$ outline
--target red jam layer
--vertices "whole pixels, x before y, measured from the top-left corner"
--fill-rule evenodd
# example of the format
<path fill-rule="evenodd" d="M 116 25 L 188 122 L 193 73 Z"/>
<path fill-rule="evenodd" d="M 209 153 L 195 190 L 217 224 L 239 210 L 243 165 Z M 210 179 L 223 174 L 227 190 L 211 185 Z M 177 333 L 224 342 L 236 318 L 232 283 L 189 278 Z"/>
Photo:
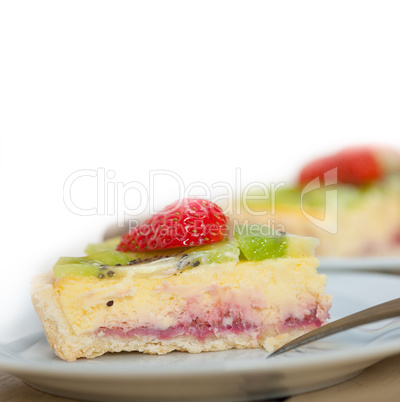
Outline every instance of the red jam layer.
<path fill-rule="evenodd" d="M 186 336 L 191 335 L 202 341 L 212 335 L 221 335 L 229 333 L 237 335 L 246 332 L 252 332 L 257 338 L 261 333 L 261 328 L 254 324 L 244 323 L 240 318 L 227 325 L 219 324 L 215 325 L 196 319 L 190 324 L 177 324 L 166 329 L 162 329 L 151 327 L 139 327 L 128 329 L 121 327 L 113 327 L 111 328 L 101 327 L 94 333 L 98 334 L 102 333 L 107 336 L 114 336 L 126 338 L 145 336 L 150 336 L 165 340 L 180 336 Z"/>
<path fill-rule="evenodd" d="M 161 329 L 153 327 L 138 327 L 134 328 L 116 327 L 101 327 L 95 331 L 95 335 L 129 338 L 145 336 L 149 336 L 164 340 L 180 336 L 193 336 L 202 342 L 207 338 L 213 335 L 217 337 L 220 335 L 233 334 L 238 335 L 246 333 L 257 339 L 261 336 L 264 329 L 263 325 L 257 325 L 253 323 L 245 322 L 239 317 L 233 320 L 229 324 L 217 323 L 212 323 L 204 321 L 197 318 L 190 323 L 180 323 L 165 329 Z M 323 324 L 316 316 L 316 312 L 313 311 L 302 319 L 289 317 L 279 326 L 283 332 L 289 329 L 308 327 L 312 326 L 319 327 Z"/>
<path fill-rule="evenodd" d="M 317 317 L 316 310 L 311 310 L 310 314 L 306 315 L 301 319 L 290 316 L 284 322 L 283 327 L 284 329 L 297 328 L 313 326 L 317 328 L 321 326 L 322 324 L 321 320 Z"/>

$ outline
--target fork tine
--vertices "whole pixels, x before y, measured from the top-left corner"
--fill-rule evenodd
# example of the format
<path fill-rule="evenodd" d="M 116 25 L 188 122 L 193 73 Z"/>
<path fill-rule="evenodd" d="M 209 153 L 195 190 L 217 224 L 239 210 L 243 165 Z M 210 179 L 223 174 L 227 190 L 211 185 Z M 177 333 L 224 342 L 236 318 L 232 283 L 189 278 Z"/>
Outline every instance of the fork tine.
<path fill-rule="evenodd" d="M 380 304 L 345 317 L 332 322 L 309 332 L 289 342 L 276 350 L 266 358 L 270 358 L 314 341 L 342 331 L 356 327 L 365 324 L 399 316 L 400 316 L 400 298 L 388 302 Z"/>

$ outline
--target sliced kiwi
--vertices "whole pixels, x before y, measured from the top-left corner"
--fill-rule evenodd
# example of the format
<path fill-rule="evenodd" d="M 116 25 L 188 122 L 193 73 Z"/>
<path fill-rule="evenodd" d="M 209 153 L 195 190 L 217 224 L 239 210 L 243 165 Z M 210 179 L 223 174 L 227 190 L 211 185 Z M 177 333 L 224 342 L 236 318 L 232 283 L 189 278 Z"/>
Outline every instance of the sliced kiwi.
<path fill-rule="evenodd" d="M 130 273 L 136 277 L 146 277 L 154 275 L 173 274 L 177 273 L 184 269 L 194 268 L 202 264 L 215 264 L 228 262 L 232 261 L 237 262 L 239 258 L 239 250 L 234 242 L 224 241 L 215 244 L 189 248 L 179 248 L 142 253 L 120 252 L 113 249 L 106 249 L 103 244 L 98 246 L 92 245 L 86 249 L 91 253 L 85 257 L 61 257 L 54 266 L 53 270 L 56 277 L 70 276 L 94 276 L 102 279 L 125 276 Z"/>
<path fill-rule="evenodd" d="M 235 262 L 238 262 L 240 250 L 239 249 L 235 242 L 229 241 L 223 241 L 217 243 L 201 246 L 191 248 L 183 251 L 192 260 L 199 260 L 203 264 Z"/>
<path fill-rule="evenodd" d="M 71 275 L 78 276 L 96 276 L 96 277 L 100 275 L 100 264 L 85 257 L 60 257 L 54 266 L 53 270 L 55 277 L 59 277 Z"/>
<path fill-rule="evenodd" d="M 256 261 L 282 257 L 286 255 L 288 241 L 285 233 L 276 232 L 267 226 L 263 225 L 254 224 L 250 225 L 240 225 L 236 227 L 234 236 L 242 253 L 247 260 Z"/>
<path fill-rule="evenodd" d="M 55 277 L 74 276 L 90 276 L 102 279 L 123 277 L 129 274 L 138 277 L 147 277 L 155 275 L 171 275 L 176 274 L 183 270 L 206 264 L 218 264 L 230 262 L 238 262 L 240 253 L 246 260 L 257 261 L 269 259 L 287 257 L 302 257 L 312 255 L 319 242 L 313 238 L 296 236 L 274 231 L 264 225 L 254 225 L 247 226 L 237 226 L 235 232 L 234 241 L 225 241 L 203 246 L 188 248 L 179 248 L 146 252 L 120 252 L 115 249 L 119 241 L 119 237 L 102 243 L 89 245 L 86 250 L 88 255 L 84 257 L 61 257 L 53 268 Z"/>
<path fill-rule="evenodd" d="M 177 264 L 179 260 L 173 257 L 166 258 L 161 261 L 153 261 L 149 263 L 140 263 L 136 265 L 109 265 L 100 263 L 99 261 L 93 260 L 87 257 L 61 257 L 57 262 L 53 268 L 53 270 L 55 277 L 74 276 L 89 276 L 96 277 L 100 279 L 115 278 L 121 278 L 131 274 L 137 277 L 146 277 L 154 275 L 159 275 L 166 274 L 169 272 L 174 273 L 177 269 Z"/>
<path fill-rule="evenodd" d="M 272 230 L 269 226 L 253 224 L 248 226 L 244 225 L 236 227 L 234 237 L 241 251 L 241 256 L 248 260 L 255 261 L 260 261 L 268 259 L 293 257 L 295 258 L 306 257 L 314 255 L 315 248 L 319 245 L 319 241 L 315 238 L 309 237 L 298 236 L 278 231 Z"/>
<path fill-rule="evenodd" d="M 89 257 L 94 257 L 101 260 L 105 263 L 110 265 L 118 263 L 124 264 L 134 259 L 148 260 L 160 257 L 166 257 L 175 256 L 183 252 L 187 251 L 187 247 L 175 248 L 142 252 L 121 252 L 116 250 L 117 247 L 121 240 L 120 236 L 97 244 L 90 244 L 86 247 L 85 252 Z"/>

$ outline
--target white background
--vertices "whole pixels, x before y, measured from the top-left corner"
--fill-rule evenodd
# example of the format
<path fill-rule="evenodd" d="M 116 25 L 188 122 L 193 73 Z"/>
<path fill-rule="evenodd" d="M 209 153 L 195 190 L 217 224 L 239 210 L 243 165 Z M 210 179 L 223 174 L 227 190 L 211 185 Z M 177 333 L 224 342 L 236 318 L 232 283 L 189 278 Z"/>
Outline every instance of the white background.
<path fill-rule="evenodd" d="M 105 229 L 116 222 L 116 214 L 78 215 L 68 210 L 63 200 L 63 186 L 69 176 L 79 170 L 115 172 L 111 185 L 136 181 L 149 189 L 149 172 L 158 169 L 170 170 L 180 176 L 186 186 L 199 180 L 209 184 L 224 181 L 234 185 L 236 168 L 241 168 L 242 182 L 294 180 L 299 167 L 310 158 L 353 144 L 385 144 L 400 147 L 400 3 L 396 1 L 297 1 L 293 2 L 239 1 L 74 1 L 13 1 L 0 3 L 0 151 L 2 279 L 0 283 L 0 340 L 11 339 L 18 329 L 20 336 L 37 328 L 38 322 L 29 301 L 29 281 L 34 274 L 49 270 L 59 255 L 80 255 L 87 243 L 100 240 Z M 96 179 L 87 177 L 76 181 L 72 189 L 73 201 L 82 208 L 97 207 Z M 157 205 L 174 200 L 179 194 L 170 177 L 161 178 L 156 185 Z M 126 192 L 126 201 L 132 207 L 138 204 L 138 191 Z"/>

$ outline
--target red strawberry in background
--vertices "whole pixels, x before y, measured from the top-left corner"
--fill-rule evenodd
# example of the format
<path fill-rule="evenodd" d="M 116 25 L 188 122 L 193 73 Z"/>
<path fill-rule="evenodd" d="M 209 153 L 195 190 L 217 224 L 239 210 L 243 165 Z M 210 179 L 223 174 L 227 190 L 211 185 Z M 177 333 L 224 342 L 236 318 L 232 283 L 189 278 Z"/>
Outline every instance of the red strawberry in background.
<path fill-rule="evenodd" d="M 304 185 L 317 177 L 321 180 L 325 179 L 323 174 L 337 167 L 337 175 L 338 183 L 360 185 L 369 183 L 381 179 L 384 174 L 384 168 L 376 151 L 371 147 L 351 147 L 343 150 L 333 155 L 323 158 L 315 160 L 304 167 L 301 172 L 299 178 L 299 184 Z"/>
<path fill-rule="evenodd" d="M 210 201 L 196 198 L 188 198 L 174 202 L 139 225 L 135 227 L 128 233 L 122 236 L 121 241 L 117 248 L 120 251 L 146 251 L 179 247 L 189 247 L 215 243 L 223 240 L 227 232 L 227 218 L 223 213 L 220 207 Z"/>
<path fill-rule="evenodd" d="M 358 185 L 364 184 L 378 180 L 383 176 L 383 172 L 378 160 L 372 148 L 349 148 L 342 151 L 337 154 L 338 162 L 338 181 L 341 183 L 346 183 Z"/>

